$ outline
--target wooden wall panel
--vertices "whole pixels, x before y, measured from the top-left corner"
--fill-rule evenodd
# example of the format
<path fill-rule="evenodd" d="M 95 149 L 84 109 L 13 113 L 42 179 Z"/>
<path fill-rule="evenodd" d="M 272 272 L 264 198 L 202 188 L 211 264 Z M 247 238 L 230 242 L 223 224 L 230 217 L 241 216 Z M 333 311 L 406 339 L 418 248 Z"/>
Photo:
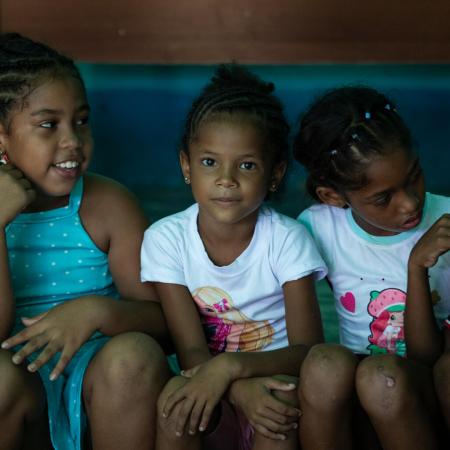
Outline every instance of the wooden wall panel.
<path fill-rule="evenodd" d="M 248 63 L 360 62 L 450 62 L 450 2 L 446 0 L 373 0 L 369 3 L 356 0 L 113 0 L 0 0 L 0 26 L 2 31 L 18 31 L 55 46 L 79 60 L 107 62 L 182 63 L 213 63 L 232 60 Z"/>

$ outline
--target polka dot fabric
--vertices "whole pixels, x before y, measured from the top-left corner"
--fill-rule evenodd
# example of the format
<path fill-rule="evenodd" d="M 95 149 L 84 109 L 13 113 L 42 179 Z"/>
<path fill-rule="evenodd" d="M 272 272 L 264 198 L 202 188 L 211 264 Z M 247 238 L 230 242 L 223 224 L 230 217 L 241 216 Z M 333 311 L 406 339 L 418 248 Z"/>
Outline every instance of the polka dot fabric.
<path fill-rule="evenodd" d="M 16 320 L 13 335 L 23 328 L 19 317 L 31 317 L 46 311 L 61 303 L 85 295 L 102 295 L 118 297 L 108 266 L 108 255 L 99 249 L 88 235 L 80 220 L 79 211 L 83 193 L 83 179 L 80 179 L 71 194 L 69 204 L 65 207 L 38 213 L 22 213 L 7 228 L 6 233 L 11 275 L 16 304 Z M 57 355 L 39 371 L 46 390 L 49 413 L 49 423 L 53 445 L 56 450 L 80 450 L 86 422 L 82 401 L 82 386 L 84 373 L 91 359 L 105 343 L 108 338 L 97 334 L 82 346 L 60 377 L 56 381 L 50 382 L 49 377 L 59 355 Z M 29 359 L 35 359 L 37 353 Z"/>

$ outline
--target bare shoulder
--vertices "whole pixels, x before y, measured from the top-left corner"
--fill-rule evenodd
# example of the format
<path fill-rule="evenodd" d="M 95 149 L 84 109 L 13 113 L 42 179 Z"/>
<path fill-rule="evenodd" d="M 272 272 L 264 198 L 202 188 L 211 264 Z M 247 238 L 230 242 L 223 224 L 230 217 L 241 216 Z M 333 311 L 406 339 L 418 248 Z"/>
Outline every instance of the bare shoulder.
<path fill-rule="evenodd" d="M 95 174 L 88 173 L 84 178 L 84 190 L 83 197 L 80 209 L 80 216 L 87 231 L 98 246 L 106 251 L 109 247 L 109 243 L 112 237 L 120 233 L 127 233 L 130 237 L 137 233 L 141 235 L 149 225 L 148 221 L 135 196 L 125 187 L 121 184 L 109 178 Z"/>

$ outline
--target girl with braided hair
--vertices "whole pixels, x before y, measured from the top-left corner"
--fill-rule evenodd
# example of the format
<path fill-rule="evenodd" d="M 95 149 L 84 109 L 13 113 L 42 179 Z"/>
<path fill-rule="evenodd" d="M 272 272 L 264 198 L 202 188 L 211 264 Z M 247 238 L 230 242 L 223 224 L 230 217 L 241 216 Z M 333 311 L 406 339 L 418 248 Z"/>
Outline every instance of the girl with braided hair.
<path fill-rule="evenodd" d="M 191 186 L 196 203 L 186 210 L 161 220 L 146 230 L 141 255 L 141 275 L 143 280 L 155 282 L 183 371 L 182 375 L 171 379 L 158 399 L 157 449 L 298 449 L 297 427 L 299 414 L 295 389 L 299 367 L 310 346 L 323 340 L 319 309 L 314 290 L 314 279 L 324 276 L 326 268 L 303 225 L 264 205 L 265 198 L 279 187 L 287 166 L 288 126 L 279 101 L 272 93 L 273 85 L 264 82 L 239 65 L 219 66 L 212 79 L 192 106 L 186 121 L 180 156 L 180 162 L 185 182 Z"/>
<path fill-rule="evenodd" d="M 17 34 L 0 34 L 0 182 L 0 338 L 2 342 L 0 353 L 0 446 L 1 450 L 32 449 L 81 450 L 84 441 L 95 449 L 152 449 L 154 444 L 156 400 L 169 375 L 164 355 L 157 341 L 167 338 L 165 322 L 153 288 L 150 284 L 141 284 L 139 274 L 139 251 L 147 220 L 133 197 L 121 186 L 108 179 L 87 173 L 92 151 L 92 142 L 89 124 L 89 107 L 83 82 L 73 61 L 48 47 Z M 89 435 L 85 434 L 86 421 L 89 425 Z"/>
<path fill-rule="evenodd" d="M 329 92 L 317 100 L 303 116 L 294 144 L 294 156 L 307 170 L 307 189 L 318 202 L 299 215 L 299 219 L 311 232 L 328 267 L 327 279 L 332 289 L 339 320 L 341 346 L 323 344 L 313 348 L 302 366 L 300 377 L 300 403 L 303 414 L 300 424 L 301 448 L 318 450 L 327 449 L 377 448 L 390 449 L 438 449 L 437 434 L 442 428 L 432 381 L 432 372 L 417 355 L 429 339 L 427 335 L 433 321 L 441 323 L 450 311 L 450 290 L 449 223 L 450 198 L 425 193 L 424 178 L 418 157 L 413 147 L 410 132 L 390 99 L 375 90 L 367 87 L 343 87 Z M 417 295 L 418 283 L 430 283 L 431 296 Z"/>

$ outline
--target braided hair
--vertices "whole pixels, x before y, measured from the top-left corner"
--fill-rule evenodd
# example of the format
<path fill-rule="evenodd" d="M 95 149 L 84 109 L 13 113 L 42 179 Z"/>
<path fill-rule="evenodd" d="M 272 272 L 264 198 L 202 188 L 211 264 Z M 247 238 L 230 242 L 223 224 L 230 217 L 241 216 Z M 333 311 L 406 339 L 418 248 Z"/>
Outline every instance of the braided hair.
<path fill-rule="evenodd" d="M 294 140 L 293 150 L 295 159 L 306 168 L 308 175 L 306 184 L 309 194 L 320 202 L 315 189 L 320 186 L 330 187 L 341 193 L 351 190 L 357 190 L 365 186 L 368 181 L 365 175 L 365 168 L 375 158 L 403 149 L 410 151 L 412 147 L 412 138 L 408 128 L 397 112 L 393 103 L 386 96 L 371 88 L 365 87 L 345 87 L 332 90 L 316 101 L 303 116 L 300 123 L 300 129 Z"/>
<path fill-rule="evenodd" d="M 38 86 L 49 78 L 65 77 L 69 76 L 78 79 L 84 88 L 80 73 L 72 60 L 49 47 L 41 43 L 36 42 L 17 33 L 0 33 L 0 122 L 7 127 L 11 111 L 17 106 L 21 107 L 27 96 Z"/>
<path fill-rule="evenodd" d="M 186 119 L 182 141 L 182 150 L 189 155 L 189 145 L 197 138 L 199 130 L 203 124 L 219 120 L 233 120 L 238 119 L 254 126 L 259 130 L 268 148 L 272 153 L 274 162 L 287 161 L 289 145 L 288 140 L 289 126 L 283 112 L 283 108 L 279 100 L 273 95 L 274 87 L 273 83 L 265 82 L 240 65 L 234 64 L 218 66 L 210 82 L 203 90 L 198 98 L 194 101 Z"/>

